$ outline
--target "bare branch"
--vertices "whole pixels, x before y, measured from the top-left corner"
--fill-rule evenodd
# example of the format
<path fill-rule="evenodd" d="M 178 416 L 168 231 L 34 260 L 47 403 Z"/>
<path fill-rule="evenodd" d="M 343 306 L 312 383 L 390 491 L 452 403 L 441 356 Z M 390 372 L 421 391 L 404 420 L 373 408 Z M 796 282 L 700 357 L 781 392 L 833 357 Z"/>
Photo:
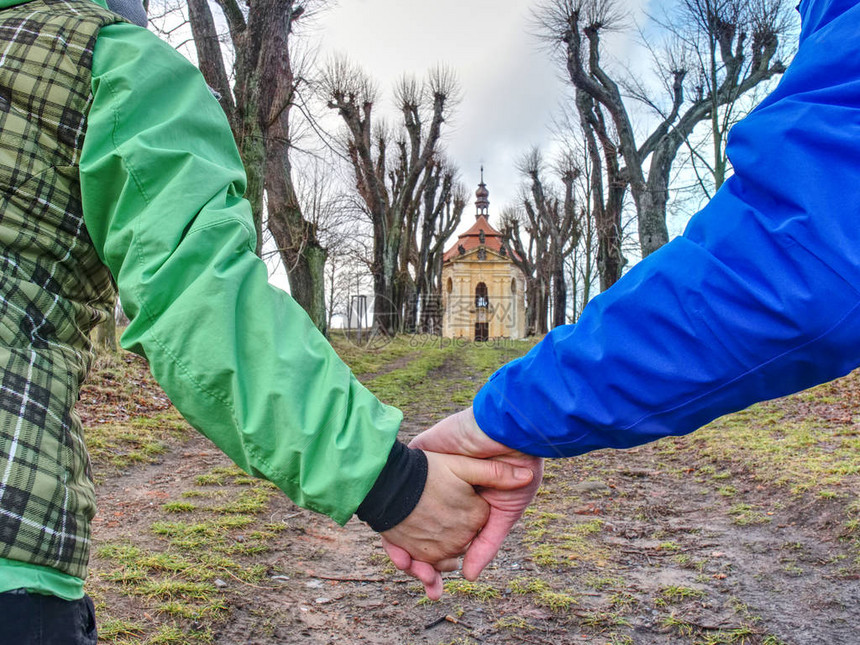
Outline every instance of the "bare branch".
<path fill-rule="evenodd" d="M 245 15 L 236 0 L 215 0 L 221 8 L 224 15 L 227 21 L 230 33 L 235 44 L 247 27 Z"/>

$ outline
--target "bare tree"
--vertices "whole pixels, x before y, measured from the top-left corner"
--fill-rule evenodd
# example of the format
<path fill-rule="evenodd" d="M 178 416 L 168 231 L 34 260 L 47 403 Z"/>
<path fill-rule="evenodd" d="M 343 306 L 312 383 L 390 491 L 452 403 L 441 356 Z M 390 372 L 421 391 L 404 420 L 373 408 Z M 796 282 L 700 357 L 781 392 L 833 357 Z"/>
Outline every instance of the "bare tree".
<path fill-rule="evenodd" d="M 788 26 L 789 1 L 782 0 L 682 0 L 681 10 L 692 17 L 690 23 L 704 32 L 704 41 L 714 43 L 714 61 L 709 85 L 689 81 L 700 75 L 691 74 L 691 51 L 700 52 L 701 40 L 690 38 L 680 50 L 669 48 L 655 72 L 663 81 L 668 100 L 664 104 L 653 98 L 636 83 L 627 83 L 626 91 L 656 110 L 660 121 L 642 142 L 638 142 L 630 111 L 622 94 L 622 85 L 602 63 L 602 35 L 623 25 L 621 6 L 616 0 L 548 0 L 538 17 L 543 34 L 561 48 L 566 72 L 576 91 L 578 107 L 587 129 L 591 129 L 603 149 L 607 172 L 604 184 L 623 193 L 629 187 L 636 207 L 641 254 L 645 257 L 668 241 L 666 213 L 672 164 L 679 150 L 698 124 L 710 118 L 718 108 L 737 100 L 742 94 L 786 70 L 781 58 L 782 38 Z M 611 120 L 613 133 L 605 126 Z M 619 163 L 617 171 L 610 166 Z"/>
<path fill-rule="evenodd" d="M 771 83 L 761 83 L 744 94 L 740 94 L 721 105 L 717 103 L 718 91 L 722 78 L 720 49 L 726 45 L 721 40 L 722 30 L 709 28 L 708 23 L 725 14 L 733 15 L 733 22 L 741 23 L 745 20 L 735 15 L 749 8 L 734 0 L 682 0 L 679 7 L 657 21 L 676 43 L 674 55 L 686 58 L 690 74 L 690 84 L 697 93 L 711 98 L 711 109 L 698 138 L 688 137 L 685 142 L 689 159 L 688 165 L 693 171 L 696 180 L 693 187 L 702 198 L 709 200 L 726 179 L 730 171 L 730 163 L 726 153 L 727 136 L 733 125 L 742 119 L 770 88 Z M 783 36 L 783 43 L 788 40 L 785 36 L 793 32 L 796 24 L 792 12 L 788 12 L 777 2 L 761 4 L 750 16 Z M 757 64 L 754 58 L 749 57 L 742 62 L 747 67 Z M 725 20 L 724 30 L 733 23 Z"/>
<path fill-rule="evenodd" d="M 594 169 L 591 164 L 591 157 L 583 147 L 571 147 L 574 158 L 581 160 L 580 167 L 581 171 L 576 180 L 581 197 L 579 201 L 581 205 L 579 218 L 580 226 L 579 242 L 573 249 L 569 257 L 569 272 L 573 289 L 573 304 L 571 322 L 576 322 L 581 312 L 592 296 L 596 272 L 600 276 L 597 264 L 598 238 L 597 219 L 593 206 L 595 201 L 592 194 Z"/>
<path fill-rule="evenodd" d="M 420 236 L 411 243 L 417 249 L 416 260 L 413 269 L 415 273 L 416 297 L 413 303 L 406 303 L 413 310 L 412 319 L 416 318 L 415 311 L 420 309 L 420 331 L 436 335 L 441 329 L 442 263 L 445 243 L 460 223 L 467 197 L 465 188 L 457 179 L 457 172 L 447 161 L 432 161 L 426 168 L 422 191 L 420 225 L 415 227 Z"/>
<path fill-rule="evenodd" d="M 354 295 L 359 295 L 360 291 L 357 286 L 360 282 L 360 276 L 367 276 L 366 265 L 355 254 L 349 238 L 345 236 L 339 242 L 328 247 L 330 252 L 326 265 L 326 274 L 328 309 L 328 325 L 331 334 L 333 320 L 334 316 L 340 316 L 345 324 L 349 321 L 350 298 Z"/>
<path fill-rule="evenodd" d="M 317 226 L 303 216 L 293 181 L 290 153 L 293 145 L 291 115 L 302 79 L 293 66 L 291 39 L 295 24 L 324 0 L 261 0 L 243 5 L 235 0 L 215 0 L 228 26 L 227 38 L 219 34 L 209 0 L 185 0 L 199 68 L 210 87 L 217 93 L 233 132 L 246 170 L 247 180 L 246 197 L 251 203 L 257 237 L 257 254 L 262 252 L 264 210 L 268 229 L 274 239 L 288 273 L 291 294 L 323 332 L 326 328 L 323 269 L 327 253 L 319 240 Z M 231 62 L 230 69 L 225 64 L 225 55 Z"/>
<path fill-rule="evenodd" d="M 421 203 L 422 181 L 428 168 L 438 157 L 442 126 L 456 98 L 457 86 L 453 73 L 442 67 L 433 70 L 423 84 L 405 76 L 396 87 L 395 96 L 403 120 L 396 131 L 374 122 L 373 110 L 378 94 L 374 85 L 365 73 L 345 59 L 339 58 L 329 64 L 322 75 L 319 90 L 330 108 L 338 113 L 346 126 L 345 148 L 354 172 L 355 185 L 370 218 L 373 230 L 373 255 L 371 269 L 374 280 L 374 324 L 379 331 L 392 335 L 399 328 L 405 295 L 404 282 L 413 278 L 404 268 L 410 259 L 407 254 L 414 252 L 411 240 Z"/>
<path fill-rule="evenodd" d="M 537 261 L 539 280 L 547 290 L 552 289 L 552 327 L 565 324 L 567 307 L 567 281 L 565 277 L 565 260 L 579 244 L 581 233 L 581 212 L 577 205 L 574 191 L 575 183 L 581 174 L 571 150 L 562 154 L 556 165 L 555 171 L 562 184 L 561 188 L 546 183 L 546 170 L 540 149 L 534 148 L 523 157 L 519 165 L 519 170 L 528 179 L 528 195 L 523 201 L 523 207 L 531 224 L 530 229 L 544 232 L 547 239 L 546 251 Z"/>
<path fill-rule="evenodd" d="M 545 334 L 548 330 L 547 315 L 549 287 L 544 263 L 548 245 L 548 232 L 540 220 L 530 218 L 522 205 L 528 199 L 525 193 L 516 207 L 506 208 L 501 214 L 501 230 L 506 253 L 523 274 L 526 282 L 526 335 Z"/>

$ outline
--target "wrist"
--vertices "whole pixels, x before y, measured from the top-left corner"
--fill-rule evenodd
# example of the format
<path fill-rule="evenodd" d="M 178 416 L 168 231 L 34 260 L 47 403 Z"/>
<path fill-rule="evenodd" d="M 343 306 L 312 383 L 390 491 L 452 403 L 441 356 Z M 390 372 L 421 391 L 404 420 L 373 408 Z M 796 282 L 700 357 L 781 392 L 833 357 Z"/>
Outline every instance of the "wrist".
<path fill-rule="evenodd" d="M 426 457 L 422 450 L 409 448 L 397 440 L 390 452 L 386 463 L 373 486 L 357 510 L 357 517 L 368 524 L 374 531 L 381 532 L 391 529 L 411 514 L 421 497 L 426 483 L 428 466 Z"/>

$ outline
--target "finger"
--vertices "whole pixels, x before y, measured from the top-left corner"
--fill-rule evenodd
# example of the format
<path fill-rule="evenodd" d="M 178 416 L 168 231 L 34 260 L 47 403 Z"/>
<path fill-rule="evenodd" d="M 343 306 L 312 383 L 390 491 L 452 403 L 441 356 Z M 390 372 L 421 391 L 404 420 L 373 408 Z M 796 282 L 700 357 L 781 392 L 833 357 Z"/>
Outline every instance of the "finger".
<path fill-rule="evenodd" d="M 463 560 L 462 575 L 470 581 L 476 580 L 482 571 L 496 556 L 504 540 L 522 513 L 502 511 L 496 508 L 491 507 L 490 514 L 484 527 L 471 543 Z"/>
<path fill-rule="evenodd" d="M 446 572 L 457 571 L 460 567 L 459 558 L 450 558 L 437 562 L 433 565 L 436 570 L 440 572 Z"/>
<path fill-rule="evenodd" d="M 442 596 L 443 584 L 439 571 L 446 571 L 450 569 L 441 569 L 437 570 L 430 564 L 412 559 L 408 552 L 382 537 L 383 548 L 396 567 L 405 573 L 418 579 L 424 585 L 427 596 L 433 600 L 437 600 Z"/>
<path fill-rule="evenodd" d="M 385 551 L 388 556 L 397 569 L 404 571 L 407 571 L 412 564 L 412 559 L 410 553 L 381 536 L 382 544 Z"/>
<path fill-rule="evenodd" d="M 452 454 L 460 454 L 462 451 L 462 445 L 457 437 L 457 433 L 452 430 L 439 429 L 435 426 L 413 438 L 408 445 L 410 448 L 414 448 Z"/>
<path fill-rule="evenodd" d="M 435 571 L 435 576 L 430 584 L 422 580 L 424 584 L 426 596 L 435 601 L 440 599 L 444 590 L 442 579 L 440 573 Z"/>
<path fill-rule="evenodd" d="M 406 573 L 418 579 L 424 586 L 426 595 L 432 600 L 437 600 L 441 597 L 443 590 L 443 584 L 440 572 L 435 569 L 432 565 L 418 560 L 413 560 L 412 564 Z"/>
<path fill-rule="evenodd" d="M 514 490 L 530 484 L 535 474 L 529 469 L 516 467 L 503 461 L 478 459 L 462 457 L 450 460 L 449 467 L 453 473 L 469 484 L 502 490 Z"/>

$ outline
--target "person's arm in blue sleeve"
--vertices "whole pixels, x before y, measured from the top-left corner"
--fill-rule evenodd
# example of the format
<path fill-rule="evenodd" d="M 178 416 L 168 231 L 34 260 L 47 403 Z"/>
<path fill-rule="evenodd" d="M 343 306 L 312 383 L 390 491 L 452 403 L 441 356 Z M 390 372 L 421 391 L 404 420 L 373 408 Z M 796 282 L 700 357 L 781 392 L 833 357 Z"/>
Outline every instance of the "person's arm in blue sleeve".
<path fill-rule="evenodd" d="M 802 4 L 803 29 L 799 51 L 777 89 L 732 132 L 728 152 L 736 172 L 704 209 L 691 220 L 684 234 L 641 262 L 609 290 L 587 305 L 578 324 L 555 329 L 526 356 L 500 369 L 477 395 L 473 408 L 479 427 L 497 442 L 529 454 L 554 457 L 575 455 L 606 447 L 623 448 L 695 430 L 716 417 L 844 375 L 860 363 L 860 222 L 860 60 L 856 40 L 860 29 L 860 4 L 846 0 Z"/>

